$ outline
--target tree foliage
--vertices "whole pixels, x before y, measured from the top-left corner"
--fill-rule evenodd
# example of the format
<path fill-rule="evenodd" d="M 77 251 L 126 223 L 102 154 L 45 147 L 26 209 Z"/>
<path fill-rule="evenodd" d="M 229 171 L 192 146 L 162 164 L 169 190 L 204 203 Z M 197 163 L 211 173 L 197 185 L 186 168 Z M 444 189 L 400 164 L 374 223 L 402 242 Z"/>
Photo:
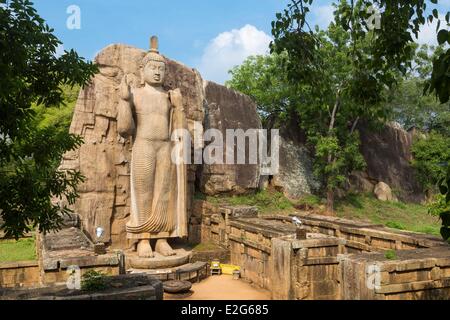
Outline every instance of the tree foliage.
<path fill-rule="evenodd" d="M 338 1 L 335 5 L 334 20 L 326 32 L 320 31 L 317 27 L 313 29 L 309 26 L 307 16 L 312 0 L 292 0 L 285 11 L 277 14 L 277 20 L 272 23 L 272 33 L 275 41 L 271 44 L 271 51 L 280 54 L 284 52 L 288 55 L 285 65 L 289 82 L 311 98 L 299 105 L 297 110 L 309 141 L 316 148 L 316 172 L 320 173 L 327 189 L 328 209 L 333 211 L 334 190 L 344 181 L 349 172 L 362 167 L 364 163 L 359 150 L 358 123 L 363 122 L 369 125 L 383 122 L 389 117 L 389 110 L 385 103 L 385 88 L 393 87 L 398 73 L 403 72 L 410 66 L 414 51 L 410 32 L 418 32 L 419 24 L 410 23 L 409 9 L 394 1 L 398 6 L 383 3 L 384 7 L 380 30 L 371 29 L 367 21 L 371 17 L 366 9 L 373 2 L 363 1 Z"/>
<path fill-rule="evenodd" d="M 69 206 L 73 204 L 77 196 L 76 186 L 83 179 L 78 171 L 61 171 L 57 169 L 63 154 L 78 147 L 82 143 L 82 139 L 52 126 L 36 127 L 36 110 L 31 107 L 36 104 L 40 108 L 59 107 L 64 101 L 62 86 L 85 85 L 97 70 L 96 66 L 80 57 L 72 50 L 56 57 L 56 48 L 62 43 L 53 35 L 53 31 L 37 13 L 29 0 L 0 0 L 0 172 L 0 213 L 3 219 L 3 223 L 0 228 L 4 230 L 7 237 L 18 237 L 38 226 L 40 232 L 47 232 L 59 228 L 62 220 L 61 215 L 70 211 L 67 205 L 57 205 L 52 203 L 51 199 L 66 199 Z"/>
<path fill-rule="evenodd" d="M 439 181 L 445 176 L 446 172 L 445 164 L 450 162 L 450 137 L 442 135 L 438 133 L 433 132 L 425 136 L 419 138 L 413 143 L 412 150 L 413 155 L 412 166 L 416 169 L 418 178 L 426 190 L 432 191 L 436 191 L 436 187 Z"/>
<path fill-rule="evenodd" d="M 252 56 L 245 60 L 242 65 L 234 67 L 230 72 L 232 78 L 226 82 L 226 86 L 248 95 L 257 103 L 259 113 L 262 119 L 264 128 L 269 128 L 285 122 L 293 114 L 295 114 L 295 105 L 299 97 L 298 97 L 296 88 L 289 83 L 283 66 L 287 57 L 286 53 L 261 56 Z"/>
<path fill-rule="evenodd" d="M 443 52 L 443 47 L 439 46 L 438 47 L 424 45 L 417 46 L 412 66 L 405 75 L 399 74 L 396 86 L 390 89 L 388 95 L 389 97 L 388 106 L 393 112 L 392 118 L 399 123 L 406 129 L 414 127 L 422 131 L 427 132 L 434 131 L 450 137 L 450 103 L 440 103 L 436 97 L 432 95 L 424 95 L 423 91 L 428 80 L 431 76 L 433 65 L 433 60 Z"/>

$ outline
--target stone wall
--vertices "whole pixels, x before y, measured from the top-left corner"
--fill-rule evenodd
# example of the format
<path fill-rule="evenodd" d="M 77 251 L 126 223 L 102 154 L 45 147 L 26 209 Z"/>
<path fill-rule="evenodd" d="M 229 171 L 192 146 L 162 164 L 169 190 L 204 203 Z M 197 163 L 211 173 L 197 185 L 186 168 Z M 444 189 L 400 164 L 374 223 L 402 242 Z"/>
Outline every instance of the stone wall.
<path fill-rule="evenodd" d="M 342 299 L 410 300 L 419 300 L 450 299 L 450 262 L 449 247 L 416 250 L 398 251 L 396 260 L 387 260 L 382 253 L 369 253 L 358 255 L 340 256 L 340 274 L 342 285 Z M 379 273 L 375 274 L 367 271 L 371 268 L 376 268 Z"/>
<path fill-rule="evenodd" d="M 222 207 L 202 200 L 196 200 L 194 205 L 200 212 L 193 214 L 199 216 L 201 240 L 207 242 L 213 242 L 230 250 L 230 262 L 241 267 L 243 278 L 271 291 L 273 299 L 378 299 L 446 299 L 450 294 L 450 246 L 436 237 L 416 233 L 399 231 L 381 226 L 332 217 L 301 213 L 295 214 L 302 222 L 303 229 L 307 231 L 306 239 L 297 239 L 297 230 L 289 216 L 269 216 L 257 217 L 255 212 L 248 216 L 238 214 L 243 208 Z M 381 266 L 381 287 L 371 292 L 367 288 L 368 266 L 373 264 Z M 396 250 L 399 259 L 387 260 L 384 255 L 387 250 Z"/>
<path fill-rule="evenodd" d="M 41 282 L 40 275 L 40 270 L 39 265 L 37 261 L 19 261 L 21 262 L 1 263 L 0 266 L 0 288 L 32 287 L 39 286 Z"/>

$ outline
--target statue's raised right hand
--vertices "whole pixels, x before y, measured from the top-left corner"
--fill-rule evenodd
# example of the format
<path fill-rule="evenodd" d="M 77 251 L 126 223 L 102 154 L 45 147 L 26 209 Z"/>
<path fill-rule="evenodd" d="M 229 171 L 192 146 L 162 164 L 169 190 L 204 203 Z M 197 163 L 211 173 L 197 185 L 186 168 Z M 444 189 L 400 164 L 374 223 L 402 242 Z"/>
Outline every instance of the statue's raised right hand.
<path fill-rule="evenodd" d="M 128 75 L 124 75 L 121 82 L 120 87 L 120 95 L 122 99 L 127 101 L 130 99 L 131 95 L 131 91 L 130 86 L 128 80 Z"/>

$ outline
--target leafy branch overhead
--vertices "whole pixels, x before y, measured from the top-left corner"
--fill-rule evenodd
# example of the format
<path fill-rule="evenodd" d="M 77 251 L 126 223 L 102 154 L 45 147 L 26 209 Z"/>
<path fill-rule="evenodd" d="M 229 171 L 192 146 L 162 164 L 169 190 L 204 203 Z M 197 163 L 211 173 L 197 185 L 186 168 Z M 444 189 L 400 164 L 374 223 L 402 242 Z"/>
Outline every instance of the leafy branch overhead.
<path fill-rule="evenodd" d="M 276 20 L 272 22 L 272 33 L 274 40 L 271 44 L 272 53 L 287 54 L 284 64 L 289 82 L 300 92 L 306 92 L 314 99 L 297 105 L 297 112 L 310 144 L 314 146 L 316 151 L 316 168 L 323 178 L 327 193 L 328 207 L 332 212 L 335 189 L 342 183 L 349 172 L 362 166 L 358 146 L 359 141 L 356 130 L 359 123 L 363 122 L 367 125 L 381 123 L 389 117 L 391 112 L 386 103 L 386 92 L 396 87 L 399 75 L 406 76 L 408 70 L 412 70 L 417 48 L 415 41 L 418 37 L 420 29 L 425 23 L 438 19 L 436 32 L 439 44 L 450 43 L 448 28 L 450 13 L 445 14 L 445 21 L 441 20 L 437 8 L 431 8 L 437 1 L 414 0 L 410 1 L 398 0 L 341 0 L 334 3 L 334 20 L 325 32 L 310 26 L 307 18 L 314 0 L 291 0 L 286 9 L 276 15 Z M 442 103 L 449 101 L 449 50 L 438 53 L 433 63 L 431 79 L 425 87 L 425 92 L 430 93 L 435 92 Z"/>
<path fill-rule="evenodd" d="M 19 237 L 24 233 L 38 227 L 41 232 L 47 232 L 58 228 L 62 220 L 61 215 L 70 211 L 69 207 L 77 199 L 76 185 L 84 179 L 78 171 L 59 171 L 58 167 L 64 153 L 79 147 L 82 142 L 81 138 L 70 134 L 64 130 L 57 130 L 54 126 L 37 127 L 36 122 L 36 107 L 43 109 L 64 105 L 64 97 L 62 86 L 70 86 L 85 85 L 98 69 L 93 63 L 87 62 L 74 51 L 66 51 L 60 57 L 55 54 L 61 42 L 53 35 L 53 31 L 38 14 L 29 0 L 0 0 L 0 87 L 0 172 L 0 212 L 3 222 L 0 228 L 4 230 L 7 237 Z M 52 204 L 52 199 L 66 199 L 66 205 Z"/>

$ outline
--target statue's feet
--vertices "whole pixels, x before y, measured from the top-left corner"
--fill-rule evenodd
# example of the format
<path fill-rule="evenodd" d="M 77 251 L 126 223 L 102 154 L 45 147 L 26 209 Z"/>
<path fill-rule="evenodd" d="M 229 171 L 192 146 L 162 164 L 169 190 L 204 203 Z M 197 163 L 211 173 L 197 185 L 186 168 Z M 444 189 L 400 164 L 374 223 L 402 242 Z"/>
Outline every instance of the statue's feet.
<path fill-rule="evenodd" d="M 171 248 L 166 239 L 158 239 L 156 243 L 155 249 L 156 251 L 157 252 L 164 256 L 171 256 L 176 255 L 176 254 L 172 248 Z"/>
<path fill-rule="evenodd" d="M 137 248 L 138 256 L 142 258 L 153 258 L 154 256 L 149 240 L 140 240 L 138 244 L 137 243 Z"/>

